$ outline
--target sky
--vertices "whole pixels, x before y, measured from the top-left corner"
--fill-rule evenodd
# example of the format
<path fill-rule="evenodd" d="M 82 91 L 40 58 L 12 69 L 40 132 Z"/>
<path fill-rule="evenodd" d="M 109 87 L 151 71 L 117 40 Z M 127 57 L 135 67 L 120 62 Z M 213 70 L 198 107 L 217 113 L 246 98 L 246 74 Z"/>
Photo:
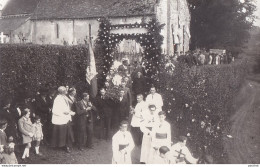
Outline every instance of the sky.
<path fill-rule="evenodd" d="M 257 12 L 256 10 L 255 14 L 258 18 L 255 23 L 255 25 L 260 27 L 260 0 L 255 0 L 257 8 Z M 1 4 L 3 4 L 2 5 L 2 9 L 8 0 L 0 0 L 0 4 Z M 0 5 L 0 10 L 1 9 L 1 5 Z"/>

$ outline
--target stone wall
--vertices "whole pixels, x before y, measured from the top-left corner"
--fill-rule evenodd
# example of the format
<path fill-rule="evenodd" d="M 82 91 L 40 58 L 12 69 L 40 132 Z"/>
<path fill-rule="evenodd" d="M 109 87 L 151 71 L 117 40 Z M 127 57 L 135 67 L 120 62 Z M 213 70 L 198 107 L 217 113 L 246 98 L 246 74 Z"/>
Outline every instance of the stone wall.
<path fill-rule="evenodd" d="M 183 39 L 183 34 L 185 34 L 186 27 L 190 28 L 190 15 L 187 1 L 185 0 L 159 0 L 159 2 L 156 6 L 156 14 L 158 19 L 161 23 L 165 25 L 161 33 L 164 37 L 163 46 L 162 45 L 163 53 L 171 55 L 173 55 L 173 53 L 177 51 L 178 52 L 183 51 L 183 42 L 184 44 L 184 51 L 190 50 L 189 49 L 189 41 L 190 37 L 186 35 L 184 42 Z M 172 38 L 174 38 L 173 33 L 176 37 L 178 34 L 180 44 L 178 45 L 178 49 L 174 51 L 174 42 L 173 44 L 174 39 Z"/>
<path fill-rule="evenodd" d="M 12 34 L 9 34 L 9 42 L 12 43 L 31 43 L 32 41 L 32 33 L 31 28 L 32 30 L 31 22 L 32 21 L 28 20 L 18 28 L 15 30 L 10 33 Z M 20 39 L 24 38 L 25 40 L 23 41 Z"/>
<path fill-rule="evenodd" d="M 95 19 L 65 19 L 61 20 L 34 20 L 28 21 L 16 30 L 11 34 L 11 43 L 20 43 L 20 39 L 18 37 L 19 33 L 24 35 L 27 40 L 25 42 L 30 42 L 38 44 L 54 44 L 61 45 L 65 44 L 70 45 L 85 44 L 84 40 L 89 36 L 89 25 L 91 25 L 91 31 L 92 41 L 94 42 L 97 37 L 99 28 L 99 22 Z M 160 23 L 165 25 L 161 33 L 164 37 L 162 48 L 163 53 L 171 55 L 176 51 L 185 51 L 189 50 L 189 41 L 190 37 L 185 31 L 190 28 L 190 15 L 187 2 L 186 0 L 159 0 L 155 7 L 156 15 Z M 123 24 L 129 24 L 140 23 L 143 21 L 148 22 L 151 17 L 149 16 L 137 16 L 135 17 L 124 17 L 110 18 L 112 25 Z M 147 31 L 143 28 L 140 29 L 136 28 L 127 28 L 121 29 L 111 30 L 112 33 L 124 33 L 128 34 L 137 33 L 144 33 Z M 122 46 L 129 46 L 129 41 L 123 41 L 120 45 L 120 50 L 123 51 Z M 174 50 L 174 39 L 179 39 L 179 44 L 177 50 Z M 136 43 L 131 43 L 136 47 Z M 173 33 L 175 36 L 174 38 Z"/>

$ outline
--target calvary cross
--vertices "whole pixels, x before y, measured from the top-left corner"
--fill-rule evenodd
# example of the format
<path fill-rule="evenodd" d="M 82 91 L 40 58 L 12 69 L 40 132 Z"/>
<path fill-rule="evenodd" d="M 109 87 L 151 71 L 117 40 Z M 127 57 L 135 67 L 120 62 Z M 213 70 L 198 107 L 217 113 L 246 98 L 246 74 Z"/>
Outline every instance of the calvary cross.
<path fill-rule="evenodd" d="M 182 154 L 184 156 L 186 155 L 182 153 L 182 149 L 180 149 L 180 151 L 175 150 L 178 154 L 177 159 L 180 159 Z"/>

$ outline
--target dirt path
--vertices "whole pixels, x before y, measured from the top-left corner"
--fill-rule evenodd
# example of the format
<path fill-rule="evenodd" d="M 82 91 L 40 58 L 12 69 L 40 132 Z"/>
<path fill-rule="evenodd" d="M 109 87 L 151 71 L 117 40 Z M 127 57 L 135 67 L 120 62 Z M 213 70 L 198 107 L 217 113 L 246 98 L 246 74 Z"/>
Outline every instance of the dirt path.
<path fill-rule="evenodd" d="M 79 151 L 77 147 L 75 145 L 72 149 L 70 154 L 66 153 L 64 150 L 60 149 L 55 149 L 48 147 L 42 146 L 40 149 L 44 156 L 45 157 L 39 157 L 35 156 L 33 148 L 30 153 L 30 157 L 31 159 L 30 164 L 111 164 L 112 160 L 112 141 L 110 140 L 108 141 L 94 138 L 93 145 L 94 145 L 94 149 L 86 149 L 83 151 Z M 139 163 L 140 153 L 140 147 L 135 147 L 133 151 L 132 152 L 132 162 L 135 164 Z M 17 159 L 18 157 L 18 162 L 21 162 L 21 153 L 19 153 Z"/>
<path fill-rule="evenodd" d="M 242 88 L 239 93 L 235 100 L 235 106 L 236 112 L 231 118 L 232 125 L 231 129 L 230 134 L 233 137 L 228 139 L 225 145 L 228 155 L 229 163 L 236 164 L 251 164 L 260 163 L 260 84 L 256 82 L 252 81 L 248 81 Z"/>

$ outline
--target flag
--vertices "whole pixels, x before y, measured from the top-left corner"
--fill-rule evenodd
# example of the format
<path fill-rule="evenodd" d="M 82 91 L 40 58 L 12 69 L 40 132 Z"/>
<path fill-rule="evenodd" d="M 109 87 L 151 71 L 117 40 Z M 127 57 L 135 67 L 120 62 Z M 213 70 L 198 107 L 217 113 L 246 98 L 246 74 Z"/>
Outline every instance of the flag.
<path fill-rule="evenodd" d="M 94 98 L 96 97 L 97 93 L 97 82 L 96 73 L 97 75 L 96 66 L 95 59 L 93 49 L 90 41 L 89 38 L 87 42 L 88 48 L 88 55 L 87 55 L 88 57 L 86 73 L 86 80 L 90 85 L 91 89 L 90 87 L 90 95 Z"/>

